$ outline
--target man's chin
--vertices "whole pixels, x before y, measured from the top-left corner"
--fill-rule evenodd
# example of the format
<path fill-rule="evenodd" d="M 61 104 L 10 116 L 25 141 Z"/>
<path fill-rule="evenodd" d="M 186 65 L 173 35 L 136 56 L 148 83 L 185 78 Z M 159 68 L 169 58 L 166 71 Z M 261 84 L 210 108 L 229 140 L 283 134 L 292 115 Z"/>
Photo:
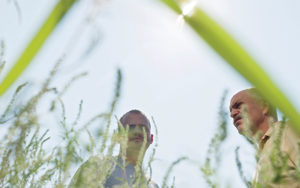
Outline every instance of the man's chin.
<path fill-rule="evenodd" d="M 142 147 L 140 146 L 136 146 L 138 145 L 132 146 L 132 145 L 127 148 L 127 152 L 128 152 L 135 155 L 140 155 L 138 154 L 142 151 Z M 143 153 L 146 152 L 147 148 L 147 145 L 146 148 L 145 147 Z"/>
<path fill-rule="evenodd" d="M 236 126 L 237 130 L 238 130 L 239 134 L 244 134 L 244 129 L 242 124 L 240 124 Z"/>
<path fill-rule="evenodd" d="M 129 140 L 128 145 L 127 147 L 132 149 L 133 150 L 140 150 L 141 149 L 143 145 L 143 141 L 130 141 Z M 147 143 L 146 146 L 147 148 Z"/>
<path fill-rule="evenodd" d="M 137 140 L 134 139 L 132 140 L 130 140 L 129 143 L 133 145 L 142 145 L 144 141 L 145 140 L 135 139 Z"/>
<path fill-rule="evenodd" d="M 252 138 L 253 136 L 253 132 L 250 130 L 245 129 L 242 124 L 237 127 L 239 134 L 240 134 L 248 138 Z"/>

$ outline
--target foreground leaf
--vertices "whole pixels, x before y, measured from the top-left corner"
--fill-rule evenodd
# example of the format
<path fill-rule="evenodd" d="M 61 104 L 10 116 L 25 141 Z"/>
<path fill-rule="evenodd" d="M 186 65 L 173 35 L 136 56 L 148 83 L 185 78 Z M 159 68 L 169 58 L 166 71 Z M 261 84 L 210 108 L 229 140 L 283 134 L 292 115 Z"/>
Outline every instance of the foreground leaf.
<path fill-rule="evenodd" d="M 28 66 L 46 40 L 55 28 L 75 2 L 75 0 L 60 0 L 54 8 L 40 29 L 37 33 L 33 38 L 20 57 L 6 76 L 0 85 L 0 96 L 6 92 L 6 91 L 15 81 Z"/>
<path fill-rule="evenodd" d="M 164 3 L 174 11 L 179 14 L 183 16 L 184 20 L 193 28 L 195 32 L 207 42 L 219 55 L 225 59 L 228 64 L 232 67 L 255 87 L 257 88 L 261 95 L 265 98 L 273 105 L 279 108 L 286 116 L 290 118 L 292 125 L 297 132 L 300 133 L 300 117 L 299 113 L 294 106 L 283 93 L 278 87 L 271 79 L 268 75 L 258 64 L 236 41 L 215 21 L 211 18 L 203 11 L 199 8 L 195 7 L 190 15 L 183 15 L 182 12 L 183 12 L 178 1 L 170 0 L 160 0 Z"/>

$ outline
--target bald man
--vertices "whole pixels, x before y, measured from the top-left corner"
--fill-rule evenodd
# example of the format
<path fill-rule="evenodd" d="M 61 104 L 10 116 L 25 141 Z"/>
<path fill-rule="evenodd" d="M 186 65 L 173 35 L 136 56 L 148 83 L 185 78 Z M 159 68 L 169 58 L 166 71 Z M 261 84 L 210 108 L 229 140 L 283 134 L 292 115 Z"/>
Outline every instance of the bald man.
<path fill-rule="evenodd" d="M 299 164 L 300 160 L 299 141 L 300 143 L 299 135 L 296 134 L 287 123 L 278 122 L 277 119 L 276 109 L 264 99 L 259 94 L 255 88 L 243 90 L 233 96 L 230 103 L 230 114 L 233 120 L 233 124 L 237 129 L 239 133 L 255 141 L 259 146 L 259 157 L 254 180 L 254 187 L 268 187 L 293 188 L 300 187 L 300 171 Z"/>

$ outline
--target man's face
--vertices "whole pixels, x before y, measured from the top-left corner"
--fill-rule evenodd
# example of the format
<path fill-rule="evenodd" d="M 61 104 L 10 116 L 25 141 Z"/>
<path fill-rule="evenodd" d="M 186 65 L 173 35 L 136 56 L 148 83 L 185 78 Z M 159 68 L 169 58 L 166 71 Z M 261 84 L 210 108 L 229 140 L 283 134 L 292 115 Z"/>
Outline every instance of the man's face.
<path fill-rule="evenodd" d="M 127 148 L 130 149 L 134 149 L 138 150 L 141 148 L 144 141 L 144 134 L 143 130 L 144 128 L 147 137 L 146 140 L 147 141 L 146 148 L 152 143 L 152 135 L 150 135 L 150 127 L 149 123 L 144 115 L 140 114 L 132 113 L 128 113 L 130 114 L 127 114 L 124 122 L 123 123 L 124 128 L 126 128 L 128 126 L 129 131 L 128 134 L 128 141 Z"/>
<path fill-rule="evenodd" d="M 258 131 L 259 125 L 263 122 L 265 117 L 263 108 L 248 92 L 244 90 L 239 92 L 235 95 L 232 98 L 230 104 L 230 112 L 231 116 L 233 119 L 233 123 L 240 133 L 244 133 L 242 132 L 245 131 L 246 122 L 250 126 L 249 128 L 252 134 L 254 134 Z"/>

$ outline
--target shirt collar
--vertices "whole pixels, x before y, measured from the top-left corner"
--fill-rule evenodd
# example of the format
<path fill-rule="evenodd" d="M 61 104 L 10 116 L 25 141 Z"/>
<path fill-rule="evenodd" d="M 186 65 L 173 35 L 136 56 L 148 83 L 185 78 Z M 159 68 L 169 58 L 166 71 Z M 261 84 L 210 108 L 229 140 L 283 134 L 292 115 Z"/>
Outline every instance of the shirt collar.
<path fill-rule="evenodd" d="M 267 131 L 262 137 L 260 140 L 259 144 L 260 152 L 262 150 L 265 144 L 268 140 L 270 137 L 272 133 L 272 128 L 270 127 Z"/>
<path fill-rule="evenodd" d="M 262 140 L 266 138 L 266 137 L 270 137 L 272 133 L 272 129 L 271 126 L 263 136 L 261 139 Z"/>

